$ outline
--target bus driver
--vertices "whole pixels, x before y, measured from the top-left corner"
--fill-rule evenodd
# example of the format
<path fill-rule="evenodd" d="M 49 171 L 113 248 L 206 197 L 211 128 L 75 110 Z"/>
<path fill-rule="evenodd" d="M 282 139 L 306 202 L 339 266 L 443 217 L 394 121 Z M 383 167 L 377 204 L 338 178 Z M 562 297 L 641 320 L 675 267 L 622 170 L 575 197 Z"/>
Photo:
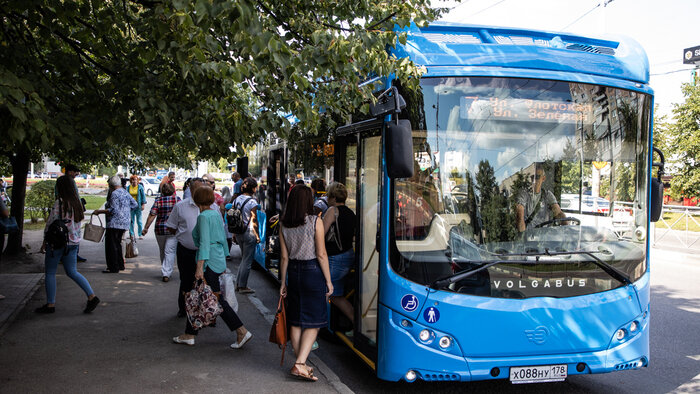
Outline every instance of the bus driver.
<path fill-rule="evenodd" d="M 551 191 L 542 191 L 542 185 L 546 178 L 545 172 L 540 163 L 536 163 L 535 175 L 531 176 L 533 183 L 532 191 L 525 189 L 521 190 L 517 198 L 516 213 L 517 228 L 519 232 L 523 232 L 527 228 L 533 228 L 540 224 L 556 218 L 564 218 L 565 216 Z"/>

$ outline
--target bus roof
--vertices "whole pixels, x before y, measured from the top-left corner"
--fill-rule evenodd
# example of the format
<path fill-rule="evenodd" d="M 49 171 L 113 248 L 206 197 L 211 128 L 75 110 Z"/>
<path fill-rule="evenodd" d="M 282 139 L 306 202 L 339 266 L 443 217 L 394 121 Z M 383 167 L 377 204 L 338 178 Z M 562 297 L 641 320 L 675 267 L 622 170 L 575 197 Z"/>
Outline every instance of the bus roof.
<path fill-rule="evenodd" d="M 632 39 L 616 37 L 616 40 L 599 39 L 560 33 L 511 28 L 491 27 L 440 22 L 436 22 L 427 27 L 420 28 L 413 24 L 404 30 L 408 33 L 406 45 L 398 45 L 394 52 L 397 57 L 407 57 L 418 65 L 426 66 L 428 69 L 440 66 L 451 67 L 492 67 L 558 71 L 593 75 L 626 80 L 647 84 L 649 80 L 649 64 L 646 54 L 640 45 Z"/>

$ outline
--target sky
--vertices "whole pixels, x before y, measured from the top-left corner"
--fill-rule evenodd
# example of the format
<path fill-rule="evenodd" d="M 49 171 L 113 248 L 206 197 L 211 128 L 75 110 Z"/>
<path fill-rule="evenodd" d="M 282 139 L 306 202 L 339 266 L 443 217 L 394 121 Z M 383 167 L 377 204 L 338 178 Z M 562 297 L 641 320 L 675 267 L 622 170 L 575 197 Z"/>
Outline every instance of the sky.
<path fill-rule="evenodd" d="M 473 0 L 465 0 L 461 2 L 434 0 L 432 5 L 453 8 L 440 20 L 453 22 L 567 32 L 592 37 L 603 37 L 620 34 L 633 38 L 643 46 L 649 59 L 651 77 L 650 84 L 655 92 L 655 103 L 659 109 L 658 114 L 671 116 L 672 104 L 685 101 L 680 88 L 682 83 L 691 81 L 692 65 L 683 65 L 683 49 L 700 45 L 700 0 Z"/>

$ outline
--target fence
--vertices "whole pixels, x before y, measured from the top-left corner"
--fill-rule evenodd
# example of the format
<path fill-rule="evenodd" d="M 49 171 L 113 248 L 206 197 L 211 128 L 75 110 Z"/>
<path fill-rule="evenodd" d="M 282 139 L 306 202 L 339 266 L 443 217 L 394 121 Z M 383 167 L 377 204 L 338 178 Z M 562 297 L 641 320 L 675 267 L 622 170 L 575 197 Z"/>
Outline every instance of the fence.
<path fill-rule="evenodd" d="M 675 215 L 667 221 L 662 217 L 654 227 L 654 231 L 653 246 L 659 245 L 680 247 L 690 249 L 695 249 L 694 246 L 700 251 L 700 231 L 696 230 L 700 228 L 700 207 L 668 205 L 663 205 L 663 214 L 671 213 Z M 660 223 L 665 224 L 666 228 L 658 227 Z"/>

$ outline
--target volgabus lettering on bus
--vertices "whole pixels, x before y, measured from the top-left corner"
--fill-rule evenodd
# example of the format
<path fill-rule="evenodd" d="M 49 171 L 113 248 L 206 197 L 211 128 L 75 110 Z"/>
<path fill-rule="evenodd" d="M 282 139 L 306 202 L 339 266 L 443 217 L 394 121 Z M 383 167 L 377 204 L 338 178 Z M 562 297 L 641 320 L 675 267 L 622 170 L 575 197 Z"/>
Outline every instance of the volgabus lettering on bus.
<path fill-rule="evenodd" d="M 586 287 L 586 279 L 560 278 L 562 279 L 547 279 L 541 280 L 529 279 L 507 280 L 495 280 L 491 281 L 493 287 L 497 289 L 502 288 L 512 289 L 513 288 L 523 289 L 540 287 L 545 288 L 563 288 Z"/>

